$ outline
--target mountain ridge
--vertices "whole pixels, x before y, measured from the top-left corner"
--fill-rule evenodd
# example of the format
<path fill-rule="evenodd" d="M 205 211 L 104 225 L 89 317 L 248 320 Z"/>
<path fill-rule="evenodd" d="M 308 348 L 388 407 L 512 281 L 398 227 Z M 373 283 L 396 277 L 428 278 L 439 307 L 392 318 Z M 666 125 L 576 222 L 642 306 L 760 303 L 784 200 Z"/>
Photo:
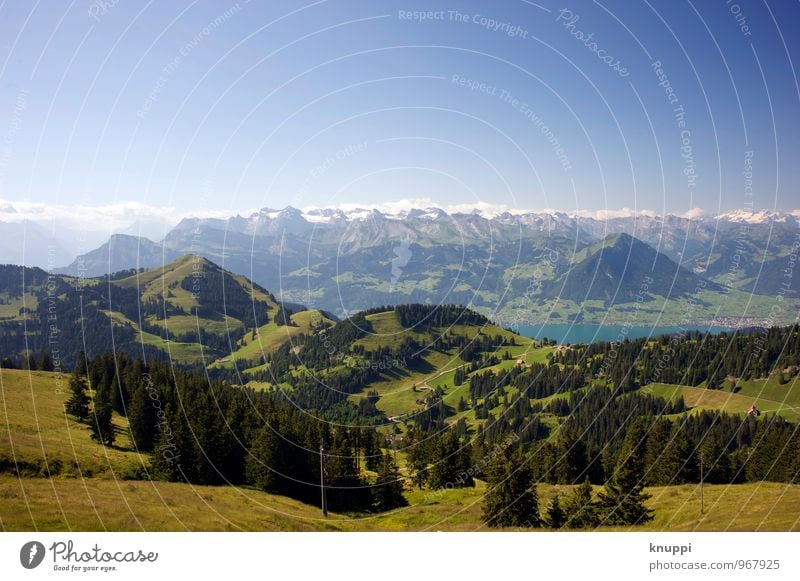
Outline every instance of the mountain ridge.
<path fill-rule="evenodd" d="M 733 213 L 725 218 L 658 216 L 642 213 L 599 220 L 560 212 L 516 214 L 504 211 L 489 219 L 479 211 L 449 213 L 438 207 L 393 210 L 393 215 L 374 208 L 300 210 L 290 206 L 282 209 L 263 208 L 247 217 L 221 218 L 187 218 L 170 231 L 162 242 L 142 241 L 139 246 L 148 249 L 144 260 L 130 251 L 111 258 L 115 269 L 157 265 L 158 249 L 168 258 L 190 252 L 203 256 L 233 272 L 247 276 L 264 287 L 273 289 L 282 301 L 304 304 L 339 315 L 380 305 L 419 302 L 470 303 L 485 310 L 495 308 L 528 322 L 546 319 L 573 320 L 581 308 L 580 294 L 602 300 L 633 300 L 622 270 L 611 276 L 623 292 L 606 291 L 586 295 L 593 268 L 584 268 L 582 278 L 574 267 L 594 245 L 617 233 L 640 240 L 671 261 L 654 260 L 656 270 L 667 269 L 670 276 L 656 276 L 665 283 L 677 274 L 679 282 L 659 286 L 677 293 L 664 298 L 680 300 L 686 297 L 690 273 L 708 280 L 703 305 L 708 306 L 700 320 L 741 315 L 743 304 L 751 304 L 749 318 L 768 317 L 767 297 L 778 292 L 773 280 L 757 280 L 759 273 L 780 273 L 796 244 L 800 212 L 760 213 L 757 220 L 774 219 L 769 223 L 743 222 L 750 214 Z M 58 272 L 76 275 L 89 263 L 94 264 L 91 274 L 98 275 L 108 270 L 107 246 L 91 256 L 85 256 Z M 559 281 L 568 283 L 568 309 L 545 312 L 542 301 L 559 299 Z M 796 284 L 783 291 L 792 300 L 800 299 Z M 668 323 L 680 317 L 677 307 L 664 315 Z M 572 281 L 563 277 L 572 268 Z M 650 252 L 639 246 L 635 254 Z M 723 297 L 721 289 L 734 293 Z M 748 303 L 747 294 L 758 298 Z"/>

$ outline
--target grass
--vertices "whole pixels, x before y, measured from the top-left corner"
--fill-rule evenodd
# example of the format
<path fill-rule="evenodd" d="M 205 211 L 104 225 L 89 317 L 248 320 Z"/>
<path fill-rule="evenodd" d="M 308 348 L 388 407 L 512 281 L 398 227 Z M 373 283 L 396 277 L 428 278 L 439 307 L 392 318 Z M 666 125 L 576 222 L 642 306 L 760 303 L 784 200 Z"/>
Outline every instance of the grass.
<path fill-rule="evenodd" d="M 147 332 L 139 331 L 138 340 L 143 343 L 157 348 L 169 353 L 171 359 L 187 363 L 205 363 L 210 354 L 207 350 L 204 354 L 203 348 L 200 343 L 168 341 L 163 338 Z"/>
<path fill-rule="evenodd" d="M 384 373 L 381 380 L 369 384 L 365 391 L 376 391 L 380 398 L 375 406 L 389 417 L 408 413 L 421 407 L 415 402 L 429 395 L 429 390 L 419 389 L 413 392 L 413 386 L 421 387 L 427 385 L 434 387 L 438 382 L 436 375 L 464 364 L 457 355 L 434 351 L 430 351 L 423 357 L 424 363 L 410 366 L 396 370 L 392 373 Z M 351 399 L 359 399 L 364 393 L 354 395 Z"/>
<path fill-rule="evenodd" d="M 273 322 L 269 322 L 257 329 L 255 339 L 249 331 L 240 339 L 238 349 L 227 356 L 214 362 L 211 367 L 220 367 L 233 366 L 235 361 L 256 361 L 266 354 L 273 352 L 286 343 L 299 335 L 310 333 L 312 325 L 324 322 L 329 324 L 333 322 L 316 309 L 295 313 L 290 317 L 295 326 L 280 326 Z"/>
<path fill-rule="evenodd" d="M 115 325 L 130 325 L 137 333 L 137 341 L 141 343 L 155 347 L 169 353 L 173 360 L 188 363 L 204 363 L 209 355 L 208 351 L 204 353 L 201 343 L 187 342 L 169 341 L 157 335 L 141 330 L 138 324 L 119 312 L 113 311 L 103 310 L 104 313 L 111 318 Z M 206 321 L 201 319 L 200 324 L 205 326 Z M 194 321 L 195 317 L 187 317 Z M 236 319 L 231 319 L 231 321 L 236 321 Z"/>
<path fill-rule="evenodd" d="M 166 297 L 171 304 L 181 307 L 188 312 L 199 304 L 190 291 L 181 287 L 180 282 L 185 278 L 194 275 L 201 276 L 207 260 L 191 255 L 186 255 L 168 264 L 148 270 L 132 276 L 115 281 L 116 285 L 124 287 L 136 287 L 140 289 L 141 300 L 145 301 L 151 298 L 157 298 Z"/>
<path fill-rule="evenodd" d="M 19 297 L 11 299 L 9 293 L 0 293 L 0 320 L 24 320 L 19 311 L 24 307 L 32 311 L 36 310 L 38 306 L 38 298 L 32 293 L 25 293 L 25 297 Z"/>
<path fill-rule="evenodd" d="M 454 371 L 467 363 L 459 357 L 459 350 L 437 351 L 428 349 L 422 357 L 422 362 L 382 374 L 382 379 L 371 384 L 364 390 L 375 391 L 381 396 L 375 406 L 389 417 L 406 415 L 422 408 L 420 403 L 430 392 L 429 388 L 441 387 L 445 392 L 444 403 L 454 408 L 461 397 L 469 398 L 468 386 L 466 382 L 460 386 L 454 386 Z M 366 316 L 372 327 L 372 333 L 356 342 L 367 350 L 376 350 L 382 347 L 396 347 L 406 338 L 412 338 L 423 346 L 435 347 L 435 339 L 444 333 L 463 336 L 471 340 L 480 332 L 490 336 L 500 335 L 509 341 L 513 338 L 517 345 L 499 348 L 493 354 L 500 359 L 508 350 L 511 360 L 501 360 L 499 364 L 482 369 L 498 372 L 506 371 L 517 364 L 517 359 L 523 359 L 526 364 L 545 361 L 552 348 L 538 348 L 533 340 L 515 334 L 497 326 L 489 324 L 482 327 L 463 325 L 455 325 L 445 329 L 418 330 L 414 329 L 404 329 L 395 311 L 387 311 Z M 350 400 L 356 401 L 364 394 L 355 394 Z M 413 386 L 421 388 L 414 392 Z"/>
<path fill-rule="evenodd" d="M 467 531 L 482 529 L 481 508 L 485 484 L 479 481 L 475 488 L 435 491 L 406 490 L 409 507 L 378 515 L 332 515 L 323 521 L 317 508 L 295 500 L 250 489 L 228 486 L 215 487 L 124 479 L 142 475 L 147 458 L 131 450 L 124 418 L 113 417 L 119 431 L 116 446 L 108 449 L 91 440 L 88 427 L 62 414 L 68 377 L 46 372 L 0 369 L 0 460 L 4 461 L 7 473 L 0 475 L 0 531 L 50 530 L 55 531 L 107 530 L 114 531 L 298 531 L 321 530 L 348 531 Z M 611 530 L 730 531 L 800 531 L 800 485 L 769 483 L 705 486 L 705 514 L 699 514 L 699 486 L 689 485 L 648 489 L 656 518 L 645 526 Z M 556 493 L 568 493 L 570 486 L 538 485 L 540 508 Z M 46 479 L 47 468 L 53 469 L 60 463 L 62 470 Z M 22 478 L 12 473 L 14 460 L 21 466 Z"/>
<path fill-rule="evenodd" d="M 767 379 L 758 379 L 743 381 L 737 384 L 738 389 L 735 393 L 740 395 L 778 402 L 800 409 L 800 385 L 796 380 L 788 381 L 787 383 L 781 384 L 777 375 L 774 374 Z M 732 390 L 732 386 L 727 385 L 727 390 Z"/>
<path fill-rule="evenodd" d="M 212 487 L 163 482 L 27 478 L 0 475 L 0 531 L 46 530 L 51 531 L 240 531 L 465 531 L 484 530 L 481 514 L 485 485 L 479 481 L 475 488 L 438 491 L 406 491 L 409 507 L 378 515 L 346 515 L 330 514 L 328 519 L 322 519 L 318 508 L 284 497 L 232 486 Z M 648 503 L 655 511 L 655 519 L 644 526 L 607 528 L 602 530 L 629 531 L 800 531 L 800 485 L 761 484 L 705 485 L 705 514 L 700 515 L 698 486 L 694 485 L 647 489 L 652 496 Z M 538 485 L 540 510 L 556 492 L 567 493 L 570 486 Z"/>
<path fill-rule="evenodd" d="M 720 410 L 730 413 L 744 414 L 754 405 L 763 413 L 775 413 L 783 416 L 790 421 L 800 421 L 800 407 L 795 403 L 797 396 L 795 392 L 789 397 L 782 397 L 772 389 L 763 391 L 757 388 L 758 382 L 749 382 L 741 391 L 734 393 L 728 388 L 715 390 L 698 387 L 684 386 L 665 384 L 651 384 L 641 388 L 641 391 L 670 401 L 682 396 L 686 405 L 694 411 L 707 410 Z M 785 384 L 784 391 L 789 395 L 791 388 L 791 384 Z M 782 398 L 778 400 L 765 397 L 769 395 Z"/>
<path fill-rule="evenodd" d="M 7 531 L 37 530 L 58 531 L 282 531 L 323 530 L 332 527 L 319 520 L 319 512 L 295 500 L 234 487 L 210 487 L 162 482 L 32 478 L 18 478 L 0 474 L 0 529 Z"/>
<path fill-rule="evenodd" d="M 117 428 L 117 439 L 113 448 L 103 447 L 91 439 L 89 425 L 80 423 L 63 413 L 63 404 L 67 398 L 69 376 L 48 372 L 1 369 L 0 374 L 0 460 L 11 464 L 18 463 L 28 472 L 37 472 L 42 474 L 62 472 L 71 474 L 100 475 L 122 477 L 139 473 L 147 459 L 131 449 L 131 443 L 127 431 L 127 419 L 115 415 L 113 422 Z"/>
<path fill-rule="evenodd" d="M 188 333 L 192 333 L 196 337 L 198 325 L 206 332 L 218 335 L 224 335 L 238 331 L 244 326 L 238 319 L 228 316 L 222 317 L 217 320 L 205 318 L 199 318 L 193 315 L 172 315 L 165 320 L 152 317 L 148 317 L 148 322 L 152 325 L 156 325 L 167 329 L 171 332 L 177 335 L 182 335 Z"/>

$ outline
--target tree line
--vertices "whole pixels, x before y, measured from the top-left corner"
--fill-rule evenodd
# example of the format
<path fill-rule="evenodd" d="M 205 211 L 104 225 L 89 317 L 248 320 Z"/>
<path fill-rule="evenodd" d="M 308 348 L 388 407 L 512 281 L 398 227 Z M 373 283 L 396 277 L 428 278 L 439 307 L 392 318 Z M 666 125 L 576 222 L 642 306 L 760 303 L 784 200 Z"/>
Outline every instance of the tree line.
<path fill-rule="evenodd" d="M 96 440 L 105 445 L 114 445 L 117 433 L 111 411 L 127 416 L 131 440 L 135 449 L 152 454 L 148 471 L 151 478 L 210 485 L 231 484 L 257 487 L 268 492 L 285 495 L 313 504 L 319 504 L 322 469 L 330 508 L 339 511 L 389 510 L 404 505 L 403 482 L 394 459 L 384 448 L 387 444 L 375 429 L 367 426 L 331 427 L 330 423 L 288 403 L 277 393 L 260 392 L 207 379 L 203 374 L 179 369 L 157 360 L 145 362 L 122 354 L 108 354 L 89 360 L 81 357 L 70 380 L 70 395 L 65 404 L 65 411 L 79 421 L 88 423 Z M 374 471 L 374 476 L 366 477 L 365 470 Z"/>

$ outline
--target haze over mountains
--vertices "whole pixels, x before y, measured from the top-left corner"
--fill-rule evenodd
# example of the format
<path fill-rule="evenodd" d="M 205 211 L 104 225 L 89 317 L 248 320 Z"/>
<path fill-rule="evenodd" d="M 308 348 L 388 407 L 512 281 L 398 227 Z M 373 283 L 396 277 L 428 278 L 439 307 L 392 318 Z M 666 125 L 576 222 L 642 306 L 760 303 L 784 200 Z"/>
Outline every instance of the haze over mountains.
<path fill-rule="evenodd" d="M 645 288 L 636 311 L 643 322 L 660 312 L 660 323 L 671 323 L 691 305 L 693 322 L 718 317 L 766 317 L 778 292 L 786 299 L 800 299 L 796 283 L 780 286 L 787 280 L 783 275 L 800 242 L 800 212 L 731 212 L 712 217 L 700 215 L 664 216 L 622 210 L 598 217 L 588 213 L 491 211 L 451 212 L 435 207 L 390 212 L 359 208 L 296 209 L 290 206 L 280 210 L 266 208 L 252 214 L 228 218 L 184 218 L 159 242 L 127 234 L 114 234 L 106 243 L 55 272 L 92 277 L 127 269 L 157 267 L 185 254 L 198 254 L 273 291 L 278 298 L 342 315 L 373 306 L 413 302 L 464 303 L 508 322 L 621 320 L 649 277 L 658 282 Z M 790 309 L 779 316 L 790 318 Z"/>

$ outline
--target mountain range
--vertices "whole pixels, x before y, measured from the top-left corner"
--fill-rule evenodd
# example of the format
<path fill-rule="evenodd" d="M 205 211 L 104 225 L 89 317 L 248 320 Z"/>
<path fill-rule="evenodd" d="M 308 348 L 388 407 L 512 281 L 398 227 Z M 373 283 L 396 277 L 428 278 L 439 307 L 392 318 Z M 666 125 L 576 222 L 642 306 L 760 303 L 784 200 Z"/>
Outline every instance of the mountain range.
<path fill-rule="evenodd" d="M 389 213 L 373 209 L 299 209 L 288 207 L 281 210 L 266 208 L 248 215 L 229 218 L 185 218 L 157 242 L 138 236 L 114 234 L 103 246 L 83 255 L 56 273 L 91 277 L 128 269 L 156 267 L 187 253 L 198 254 L 273 291 L 279 300 L 302 304 L 341 316 L 370 307 L 413 302 L 467 304 L 496 319 L 517 324 L 582 320 L 596 322 L 622 321 L 636 302 L 639 323 L 673 324 L 686 318 L 687 305 L 692 305 L 691 322 L 734 317 L 749 325 L 771 315 L 776 295 L 786 300 L 774 315 L 781 322 L 795 319 L 790 305 L 800 297 L 796 284 L 784 285 L 786 271 L 800 243 L 800 212 L 730 212 L 711 217 L 619 212 L 603 217 L 580 213 L 548 212 L 450 212 L 434 207 Z M 646 276 L 658 281 L 642 290 Z"/>

